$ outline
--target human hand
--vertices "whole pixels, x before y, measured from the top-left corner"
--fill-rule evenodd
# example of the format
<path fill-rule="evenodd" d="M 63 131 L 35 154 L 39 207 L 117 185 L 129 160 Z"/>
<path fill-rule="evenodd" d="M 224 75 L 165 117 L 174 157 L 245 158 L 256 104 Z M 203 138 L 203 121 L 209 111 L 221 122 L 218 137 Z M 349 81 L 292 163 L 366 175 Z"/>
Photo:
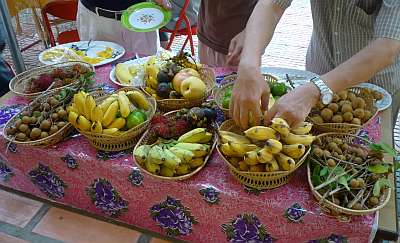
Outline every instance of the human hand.
<path fill-rule="evenodd" d="M 285 119 L 292 128 L 298 126 L 302 122 L 303 122 L 311 110 L 311 108 L 315 106 L 319 99 L 320 93 L 318 89 L 315 85 L 311 83 L 306 84 L 301 86 L 286 94 L 277 100 L 273 107 L 264 114 L 264 121 L 267 126 L 274 117 L 279 117 Z"/>
<path fill-rule="evenodd" d="M 232 92 L 232 97 L 230 103 L 230 116 L 235 120 L 236 124 L 240 125 L 244 130 L 249 126 L 249 122 L 252 124 L 259 124 L 262 116 L 262 111 L 264 111 L 268 108 L 269 96 L 270 92 L 269 87 L 261 74 L 259 68 L 243 67 L 239 65 L 238 77 L 234 85 Z"/>
<path fill-rule="evenodd" d="M 171 10 L 172 8 L 171 2 L 168 0 L 154 0 L 154 2 L 168 10 Z"/>
<path fill-rule="evenodd" d="M 238 34 L 230 41 L 228 57 L 227 64 L 229 66 L 238 66 L 244 43 L 244 39 L 245 35 L 244 31 L 243 31 Z"/>

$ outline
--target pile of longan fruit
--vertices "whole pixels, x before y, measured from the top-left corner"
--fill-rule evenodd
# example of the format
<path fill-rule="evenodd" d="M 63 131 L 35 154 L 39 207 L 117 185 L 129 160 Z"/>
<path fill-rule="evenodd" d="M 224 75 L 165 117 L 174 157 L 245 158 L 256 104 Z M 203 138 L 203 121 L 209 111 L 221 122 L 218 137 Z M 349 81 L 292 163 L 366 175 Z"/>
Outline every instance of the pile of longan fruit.
<path fill-rule="evenodd" d="M 67 124 L 67 112 L 57 98 L 53 97 L 49 97 L 44 103 L 35 102 L 27 109 L 19 114 L 19 118 L 15 122 L 15 123 L 5 129 L 6 135 L 14 137 L 16 141 L 26 142 L 45 138 L 57 132 Z"/>
<path fill-rule="evenodd" d="M 370 90 L 365 88 L 361 90 L 360 94 L 356 94 L 356 93 L 349 90 L 345 90 L 334 94 L 332 102 L 326 106 L 321 103 L 323 102 L 318 102 L 316 106 L 312 110 L 310 116 L 311 121 L 316 124 L 331 123 L 346 123 L 350 124 L 361 125 L 368 121 L 374 114 L 376 109 L 373 104 L 373 100 L 377 100 L 382 98 L 382 94 L 378 92 Z"/>

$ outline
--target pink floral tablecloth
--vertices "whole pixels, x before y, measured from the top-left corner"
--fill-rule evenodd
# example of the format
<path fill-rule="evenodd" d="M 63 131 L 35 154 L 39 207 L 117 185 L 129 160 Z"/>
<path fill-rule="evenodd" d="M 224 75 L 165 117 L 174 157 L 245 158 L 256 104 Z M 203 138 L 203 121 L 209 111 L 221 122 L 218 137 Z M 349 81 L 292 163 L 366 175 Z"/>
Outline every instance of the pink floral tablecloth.
<path fill-rule="evenodd" d="M 142 173 L 136 166 L 130 151 L 115 153 L 108 153 L 95 150 L 83 136 L 73 136 L 67 140 L 47 149 L 18 146 L 8 143 L 2 138 L 0 142 L 0 180 L 1 185 L 46 199 L 94 213 L 98 215 L 112 218 L 141 228 L 193 242 L 320 242 L 369 242 L 375 215 L 351 218 L 351 223 L 339 222 L 336 218 L 323 214 L 313 197 L 308 186 L 305 168 L 298 170 L 289 184 L 273 190 L 259 191 L 246 188 L 237 182 L 231 175 L 221 159 L 216 152 L 203 170 L 195 176 L 187 180 L 179 182 L 159 180 Z M 0 123 L 4 123 L 19 107 L 14 104 L 23 104 L 27 101 L 17 98 L 6 101 L 7 105 L 0 110 Z M 379 115 L 361 135 L 366 136 L 376 141 L 380 139 L 380 120 Z M 98 83 L 105 83 L 114 88 L 108 77 L 111 65 L 101 67 L 96 70 L 96 79 Z M 234 70 L 228 69 L 216 69 L 217 76 L 229 74 Z"/>

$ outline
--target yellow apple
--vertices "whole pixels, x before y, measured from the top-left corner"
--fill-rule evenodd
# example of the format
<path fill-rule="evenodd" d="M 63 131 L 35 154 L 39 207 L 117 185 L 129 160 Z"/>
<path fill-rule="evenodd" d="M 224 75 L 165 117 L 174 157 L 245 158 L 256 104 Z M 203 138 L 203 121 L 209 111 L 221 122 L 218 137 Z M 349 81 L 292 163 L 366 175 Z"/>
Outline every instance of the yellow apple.
<path fill-rule="evenodd" d="M 185 99 L 192 100 L 198 99 L 203 98 L 206 92 L 206 86 L 204 82 L 199 78 L 194 76 L 187 78 L 182 82 L 180 90 L 181 90 L 181 93 Z"/>
<path fill-rule="evenodd" d="M 181 88 L 181 83 L 187 78 L 194 76 L 199 78 L 200 76 L 198 72 L 194 69 L 190 68 L 185 68 L 178 72 L 174 77 L 172 81 L 173 87 L 177 92 L 181 93 L 180 86 Z"/>

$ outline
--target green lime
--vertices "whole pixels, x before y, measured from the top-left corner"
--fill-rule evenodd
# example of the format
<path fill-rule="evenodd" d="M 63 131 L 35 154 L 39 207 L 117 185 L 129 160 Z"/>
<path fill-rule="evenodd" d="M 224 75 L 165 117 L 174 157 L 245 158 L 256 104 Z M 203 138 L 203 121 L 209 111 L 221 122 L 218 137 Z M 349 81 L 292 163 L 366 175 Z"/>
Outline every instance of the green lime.
<path fill-rule="evenodd" d="M 139 110 L 134 110 L 136 111 L 132 111 L 128 116 L 126 120 L 128 120 L 127 121 L 126 125 L 128 129 L 130 129 L 137 126 L 145 121 L 146 121 L 147 118 L 145 113 Z"/>
<path fill-rule="evenodd" d="M 224 97 L 231 97 L 232 95 L 232 89 L 229 89 L 225 92 Z"/>
<path fill-rule="evenodd" d="M 285 84 L 283 83 L 273 83 L 272 85 L 271 83 L 270 90 L 271 88 L 271 93 L 274 97 L 277 96 L 282 96 L 287 93 L 287 88 Z"/>
<path fill-rule="evenodd" d="M 231 97 L 229 96 L 225 97 L 224 96 L 222 103 L 223 108 L 228 109 L 229 109 Z"/>
<path fill-rule="evenodd" d="M 143 119 L 145 122 L 147 120 L 147 116 L 146 113 L 141 110 L 134 110 L 133 112 L 136 114 L 140 115 Z"/>

